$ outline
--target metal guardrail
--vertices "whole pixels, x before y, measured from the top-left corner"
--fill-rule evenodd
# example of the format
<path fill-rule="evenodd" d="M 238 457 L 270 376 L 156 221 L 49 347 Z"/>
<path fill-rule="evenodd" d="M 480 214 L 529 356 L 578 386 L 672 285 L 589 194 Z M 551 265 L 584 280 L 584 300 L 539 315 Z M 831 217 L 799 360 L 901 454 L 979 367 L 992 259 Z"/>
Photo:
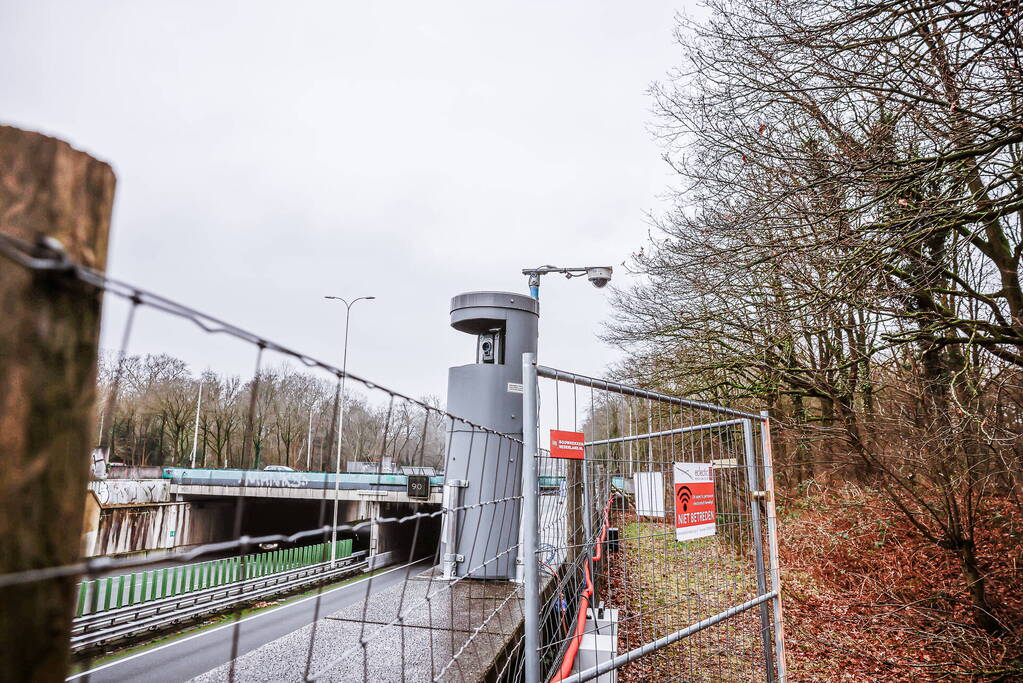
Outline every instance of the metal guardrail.
<path fill-rule="evenodd" d="M 71 645 L 72 651 L 80 651 L 93 646 L 163 629 L 176 623 L 189 621 L 206 614 L 222 611 L 236 604 L 291 590 L 302 586 L 367 568 L 368 560 L 354 561 L 366 555 L 366 551 L 359 551 L 336 562 L 343 565 L 331 568 L 329 561 L 275 574 L 121 608 L 88 614 L 74 619 L 72 626 Z"/>
<path fill-rule="evenodd" d="M 342 490 L 374 488 L 382 490 L 405 491 L 408 484 L 408 475 L 392 473 L 335 473 L 199 468 L 164 467 L 161 477 L 174 484 L 231 486 L 253 488 L 278 488 L 323 490 L 337 487 Z M 438 489 L 445 483 L 443 474 L 430 476 L 430 486 Z"/>
<path fill-rule="evenodd" d="M 318 564 L 331 556 L 330 542 L 312 545 L 298 546 L 270 552 L 259 552 L 141 572 L 128 573 L 79 583 L 76 617 L 98 612 L 141 604 L 275 574 L 279 574 Z M 352 538 L 336 541 L 335 558 L 345 558 L 352 554 Z"/>

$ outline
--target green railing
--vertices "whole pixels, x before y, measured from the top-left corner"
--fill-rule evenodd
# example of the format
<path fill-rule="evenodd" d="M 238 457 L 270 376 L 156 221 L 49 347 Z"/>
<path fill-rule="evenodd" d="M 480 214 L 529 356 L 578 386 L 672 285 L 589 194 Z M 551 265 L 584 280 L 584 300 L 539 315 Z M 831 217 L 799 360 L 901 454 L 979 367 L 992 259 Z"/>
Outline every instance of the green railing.
<path fill-rule="evenodd" d="M 313 545 L 297 547 L 140 572 L 80 582 L 78 590 L 76 616 L 124 607 L 287 571 L 324 562 L 330 560 L 330 542 Z M 352 555 L 352 539 L 336 541 L 336 557 L 343 558 Z"/>

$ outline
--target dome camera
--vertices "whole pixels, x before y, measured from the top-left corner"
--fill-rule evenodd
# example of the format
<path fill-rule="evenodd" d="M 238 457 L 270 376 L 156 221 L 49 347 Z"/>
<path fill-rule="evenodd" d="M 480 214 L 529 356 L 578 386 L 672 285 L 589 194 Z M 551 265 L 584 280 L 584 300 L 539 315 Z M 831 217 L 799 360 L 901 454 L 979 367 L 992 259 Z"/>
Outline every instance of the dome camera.
<path fill-rule="evenodd" d="M 586 269 L 587 278 L 596 288 L 602 288 L 606 286 L 611 279 L 612 273 L 612 267 L 592 267 Z"/>

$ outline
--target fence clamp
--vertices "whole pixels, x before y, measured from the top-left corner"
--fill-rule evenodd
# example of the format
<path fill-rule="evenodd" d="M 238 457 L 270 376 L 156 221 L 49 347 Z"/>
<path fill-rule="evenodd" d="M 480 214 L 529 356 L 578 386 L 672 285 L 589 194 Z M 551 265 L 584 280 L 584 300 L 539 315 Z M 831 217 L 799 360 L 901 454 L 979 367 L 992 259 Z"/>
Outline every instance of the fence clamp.
<path fill-rule="evenodd" d="M 766 502 L 771 502 L 771 496 L 770 491 L 764 490 L 757 491 L 752 491 L 752 498 L 755 500 L 763 500 Z"/>
<path fill-rule="evenodd" d="M 456 553 L 446 553 L 443 558 L 445 563 L 449 563 L 464 562 L 464 555 Z"/>
<path fill-rule="evenodd" d="M 468 480 L 453 479 L 451 480 L 447 480 L 446 485 L 459 488 L 468 488 L 469 484 Z"/>

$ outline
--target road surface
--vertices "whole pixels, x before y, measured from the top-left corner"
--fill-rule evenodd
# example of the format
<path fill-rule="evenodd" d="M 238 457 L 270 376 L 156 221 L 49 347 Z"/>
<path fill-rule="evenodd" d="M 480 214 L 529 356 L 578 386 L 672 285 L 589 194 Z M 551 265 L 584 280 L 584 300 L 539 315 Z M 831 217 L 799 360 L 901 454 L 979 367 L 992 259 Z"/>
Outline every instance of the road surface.
<path fill-rule="evenodd" d="M 65 679 L 77 683 L 104 683 L 145 681 L 174 683 L 187 680 L 229 662 L 235 623 L 220 626 L 101 665 Z M 316 606 L 316 595 L 280 607 L 263 611 L 243 618 L 238 624 L 238 656 L 312 623 Z M 323 617 L 362 600 L 365 594 L 368 577 L 346 585 L 325 590 L 321 595 L 319 617 Z M 372 577 L 372 591 L 381 590 L 404 580 L 407 575 L 420 572 L 430 567 L 433 559 L 425 559 L 410 565 L 393 568 Z"/>

